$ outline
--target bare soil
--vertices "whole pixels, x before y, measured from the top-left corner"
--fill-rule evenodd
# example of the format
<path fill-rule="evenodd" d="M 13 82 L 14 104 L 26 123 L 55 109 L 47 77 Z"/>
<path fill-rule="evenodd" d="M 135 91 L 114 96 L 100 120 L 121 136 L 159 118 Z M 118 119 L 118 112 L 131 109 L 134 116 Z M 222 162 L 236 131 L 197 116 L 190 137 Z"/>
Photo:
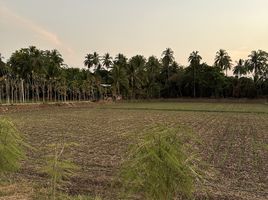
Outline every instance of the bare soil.
<path fill-rule="evenodd" d="M 48 153 L 44 146 L 60 140 L 64 137 L 68 141 L 80 144 L 68 154 L 80 168 L 76 175 L 65 189 L 69 194 L 82 194 L 99 195 L 104 199 L 117 199 L 118 187 L 116 176 L 129 145 L 142 135 L 142 130 L 147 127 L 162 123 L 170 125 L 186 125 L 192 128 L 201 141 L 197 148 L 203 160 L 213 171 L 209 180 L 201 185 L 197 185 L 195 194 L 197 199 L 226 200 L 268 200 L 268 152 L 265 146 L 268 144 L 268 113 L 210 112 L 173 111 L 157 110 L 114 109 L 110 106 L 95 105 L 91 103 L 84 104 L 46 105 L 14 107 L 9 107 L 8 111 L 2 111 L 2 116 L 9 117 L 23 134 L 26 141 L 36 150 L 27 150 L 28 159 L 24 161 L 22 169 L 18 174 L 23 180 L 29 180 L 38 182 L 46 187 L 48 180 L 39 170 L 44 163 L 43 157 Z"/>

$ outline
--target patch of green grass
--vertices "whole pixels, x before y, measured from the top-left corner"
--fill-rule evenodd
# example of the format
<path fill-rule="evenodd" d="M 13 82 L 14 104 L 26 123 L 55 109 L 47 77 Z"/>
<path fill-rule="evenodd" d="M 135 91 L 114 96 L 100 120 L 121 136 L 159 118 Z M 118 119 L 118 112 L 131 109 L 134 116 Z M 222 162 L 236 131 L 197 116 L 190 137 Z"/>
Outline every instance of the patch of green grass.
<path fill-rule="evenodd" d="M 227 112 L 234 113 L 232 112 L 239 113 L 264 113 L 268 114 L 268 105 L 259 103 L 250 103 L 252 104 L 246 103 L 201 103 L 191 102 L 187 103 L 183 102 L 144 102 L 140 103 L 119 103 L 110 105 L 106 105 L 99 108 L 105 109 L 106 108 L 114 109 L 137 110 L 152 110 L 175 111 L 183 111 L 206 112 Z"/>

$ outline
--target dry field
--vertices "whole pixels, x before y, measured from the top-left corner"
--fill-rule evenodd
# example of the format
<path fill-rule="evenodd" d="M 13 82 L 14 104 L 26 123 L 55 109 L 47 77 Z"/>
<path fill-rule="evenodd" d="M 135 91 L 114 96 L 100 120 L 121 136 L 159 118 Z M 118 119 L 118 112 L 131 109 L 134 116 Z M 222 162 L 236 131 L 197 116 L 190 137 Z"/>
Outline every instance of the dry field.
<path fill-rule="evenodd" d="M 9 117 L 23 134 L 26 140 L 36 150 L 27 150 L 28 159 L 23 162 L 22 170 L 17 174 L 21 180 L 34 182 L 44 186 L 49 182 L 39 169 L 43 162 L 42 157 L 47 153 L 44 147 L 48 144 L 58 141 L 64 137 L 68 140 L 80 144 L 69 154 L 80 168 L 66 190 L 71 194 L 83 194 L 98 195 L 105 199 L 117 199 L 116 194 L 118 190 L 116 178 L 120 164 L 130 143 L 141 137 L 142 130 L 146 127 L 161 123 L 172 125 L 186 125 L 192 128 L 202 143 L 197 148 L 204 162 L 213 169 L 212 177 L 201 186 L 197 186 L 196 199 L 243 200 L 268 200 L 268 104 L 203 103 L 126 103 L 118 104 L 93 106 L 61 107 L 57 106 L 39 109 L 22 110 L 15 112 L 7 112 L 0 115 Z"/>

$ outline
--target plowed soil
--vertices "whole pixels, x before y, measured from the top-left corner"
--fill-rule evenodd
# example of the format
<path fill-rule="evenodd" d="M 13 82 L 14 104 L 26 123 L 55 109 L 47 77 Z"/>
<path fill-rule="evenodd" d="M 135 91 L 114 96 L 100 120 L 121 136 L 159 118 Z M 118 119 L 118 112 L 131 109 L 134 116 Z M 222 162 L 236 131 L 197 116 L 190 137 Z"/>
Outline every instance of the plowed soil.
<path fill-rule="evenodd" d="M 75 176 L 71 181 L 71 185 L 66 187 L 66 191 L 72 194 L 83 194 L 98 195 L 105 199 L 117 199 L 118 188 L 116 182 L 118 170 L 130 143 L 142 135 L 142 129 L 155 124 L 164 123 L 169 125 L 182 124 L 191 127 L 202 142 L 197 148 L 202 158 L 213 170 L 213 177 L 202 185 L 196 188 L 196 199 L 253 200 L 268 200 L 268 108 L 268 104 L 235 104 L 227 104 L 207 103 L 199 109 L 198 105 L 191 103 L 186 104 L 177 103 L 159 104 L 153 108 L 147 105 L 139 106 L 137 102 L 136 107 L 132 104 L 104 105 L 63 106 L 45 107 L 41 109 L 24 109 L 14 112 L 2 112 L 1 116 L 9 117 L 23 134 L 26 140 L 34 149 L 26 151 L 28 158 L 23 163 L 22 170 L 17 174 L 24 180 L 30 180 L 46 185 L 49 181 L 38 169 L 44 164 L 42 157 L 47 154 L 46 145 L 59 141 L 64 137 L 68 141 L 80 144 L 68 154 L 80 168 Z"/>

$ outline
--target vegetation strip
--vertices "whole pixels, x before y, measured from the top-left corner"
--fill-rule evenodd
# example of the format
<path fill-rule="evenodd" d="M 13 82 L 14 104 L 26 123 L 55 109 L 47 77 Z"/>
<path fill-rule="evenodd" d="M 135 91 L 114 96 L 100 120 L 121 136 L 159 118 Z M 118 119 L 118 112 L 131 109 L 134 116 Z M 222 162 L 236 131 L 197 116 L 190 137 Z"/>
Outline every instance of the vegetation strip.
<path fill-rule="evenodd" d="M 190 109 L 175 109 L 157 108 L 129 108 L 117 107 L 119 108 L 113 107 L 102 107 L 97 109 L 104 109 L 121 110 L 135 110 L 158 111 L 166 111 L 183 112 L 204 112 L 221 113 L 234 113 L 255 114 L 268 114 L 268 112 L 262 111 L 264 112 L 258 111 L 240 111 L 222 110 L 208 110 L 196 109 L 198 110 Z"/>

